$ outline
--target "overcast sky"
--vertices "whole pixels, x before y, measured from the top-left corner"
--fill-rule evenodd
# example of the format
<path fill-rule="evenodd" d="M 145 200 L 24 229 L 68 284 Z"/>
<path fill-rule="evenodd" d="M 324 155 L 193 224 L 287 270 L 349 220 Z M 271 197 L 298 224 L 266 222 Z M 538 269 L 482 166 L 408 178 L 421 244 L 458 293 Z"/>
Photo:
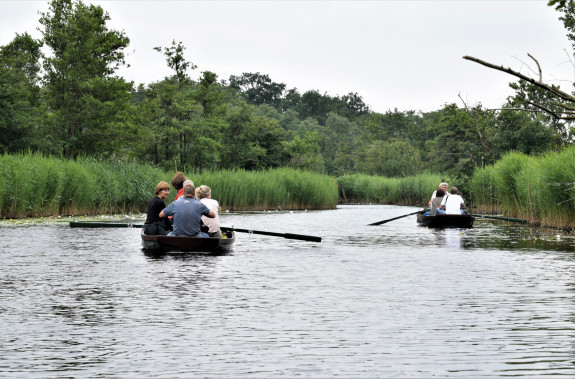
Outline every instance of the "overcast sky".
<path fill-rule="evenodd" d="M 153 50 L 154 46 L 170 47 L 172 40 L 181 41 L 186 47 L 185 57 L 199 67 L 189 75 L 196 80 L 204 70 L 215 72 L 221 80 L 246 72 L 259 72 L 302 93 L 312 89 L 334 96 L 356 91 L 374 111 L 383 113 L 389 109 L 430 111 L 440 109 L 445 103 L 456 103 L 461 106 L 458 93 L 472 105 L 479 102 L 488 107 L 499 107 L 512 92 L 507 85 L 513 77 L 462 59 L 462 55 L 469 55 L 529 73 L 527 53 L 531 53 L 542 65 L 544 80 L 569 88 L 565 80 L 574 81 L 575 71 L 566 52 L 573 53 L 557 11 L 546 5 L 547 0 L 534 0 L 384 1 L 272 1 L 160 1 L 122 0 L 84 1 L 102 6 L 111 16 L 108 27 L 124 31 L 131 41 L 127 50 L 130 67 L 121 69 L 120 75 L 138 84 L 158 81 L 172 74 L 161 54 Z M 9 43 L 17 33 L 27 32 L 40 39 L 38 12 L 48 10 L 48 1 L 0 0 L 0 46 Z"/>

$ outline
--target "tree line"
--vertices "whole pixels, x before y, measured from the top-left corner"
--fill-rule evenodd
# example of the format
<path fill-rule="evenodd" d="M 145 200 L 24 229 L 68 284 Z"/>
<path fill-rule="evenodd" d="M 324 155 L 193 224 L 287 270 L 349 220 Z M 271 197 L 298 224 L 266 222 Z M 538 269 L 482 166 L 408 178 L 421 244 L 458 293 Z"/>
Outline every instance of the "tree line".
<path fill-rule="evenodd" d="M 383 113 L 374 112 L 357 93 L 333 96 L 315 89 L 302 93 L 261 73 L 241 73 L 222 80 L 212 71 L 197 72 L 197 67 L 186 55 L 186 46 L 174 40 L 170 46 L 155 47 L 173 74 L 157 82 L 136 85 L 117 75 L 118 68 L 125 64 L 124 51 L 131 41 L 124 33 L 108 28 L 109 15 L 102 7 L 84 3 L 79 0 L 52 0 L 47 12 L 41 13 L 39 21 L 42 38 L 34 39 L 26 32 L 19 34 L 8 44 L 0 47 L 0 152 L 7 153 L 30 151 L 71 159 L 81 157 L 140 162 L 155 165 L 166 170 L 256 170 L 288 166 L 335 176 L 362 174 L 392 177 L 405 177 L 427 172 L 442 173 L 453 178 L 470 178 L 476 168 L 494 163 L 509 150 L 535 156 L 572 143 L 573 131 L 570 120 L 558 119 L 544 109 L 532 106 L 538 100 L 545 101 L 553 108 L 552 99 L 527 80 L 510 83 L 517 93 L 497 110 L 487 109 L 480 104 L 446 104 L 440 109 L 430 112 L 390 110 Z M 569 36 L 573 36 L 573 6 L 568 4 L 559 8 Z"/>

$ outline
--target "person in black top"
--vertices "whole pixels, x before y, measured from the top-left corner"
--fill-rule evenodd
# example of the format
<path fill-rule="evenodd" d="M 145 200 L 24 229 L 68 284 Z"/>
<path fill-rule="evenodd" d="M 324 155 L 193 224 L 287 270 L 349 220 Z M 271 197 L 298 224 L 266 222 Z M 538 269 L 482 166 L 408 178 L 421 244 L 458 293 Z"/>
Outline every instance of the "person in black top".
<path fill-rule="evenodd" d="M 167 235 L 172 229 L 170 221 L 167 217 L 161 218 L 160 213 L 166 206 L 164 200 L 168 197 L 170 189 L 169 184 L 161 180 L 157 185 L 155 191 L 156 196 L 149 201 L 148 205 L 144 233 L 148 235 Z"/>

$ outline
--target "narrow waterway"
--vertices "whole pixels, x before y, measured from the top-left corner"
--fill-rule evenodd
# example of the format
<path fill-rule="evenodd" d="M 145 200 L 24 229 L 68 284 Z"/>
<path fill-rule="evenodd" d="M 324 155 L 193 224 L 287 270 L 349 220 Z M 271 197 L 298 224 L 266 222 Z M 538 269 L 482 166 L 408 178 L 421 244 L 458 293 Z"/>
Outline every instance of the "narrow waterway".
<path fill-rule="evenodd" d="M 238 232 L 234 253 L 222 256 L 148 256 L 142 250 L 138 228 L 86 229 L 52 225 L 0 227 L 0 332 L 0 376 L 33 378 L 96 377 L 449 377 L 575 375 L 575 240 L 569 236 L 537 231 L 518 224 L 478 219 L 473 229 L 434 230 L 417 226 L 414 215 L 377 226 L 365 225 L 415 211 L 411 206 L 343 206 L 327 211 L 221 215 L 223 226 L 322 236 L 322 244 Z"/>

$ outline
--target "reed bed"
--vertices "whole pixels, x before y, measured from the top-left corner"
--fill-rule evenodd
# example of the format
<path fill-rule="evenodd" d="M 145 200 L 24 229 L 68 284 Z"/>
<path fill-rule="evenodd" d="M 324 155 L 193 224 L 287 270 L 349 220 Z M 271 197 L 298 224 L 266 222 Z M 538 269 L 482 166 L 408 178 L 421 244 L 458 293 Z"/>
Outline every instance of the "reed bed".
<path fill-rule="evenodd" d="M 29 153 L 0 155 L 0 218 L 15 218 L 66 215 L 110 214 L 144 212 L 158 182 L 163 180 L 169 183 L 173 174 L 151 166 L 126 162 L 103 162 L 87 158 L 71 161 Z M 212 196 L 220 202 L 222 209 L 235 210 L 306 209 L 320 209 L 335 208 L 338 200 L 337 184 L 332 177 L 291 169 L 275 169 L 261 172 L 247 172 L 242 170 L 195 173 L 187 174 L 197 185 L 206 184 L 212 188 Z M 176 191 L 172 191 L 168 203 L 173 200 Z"/>
<path fill-rule="evenodd" d="M 337 178 L 338 185 L 341 199 L 346 202 L 375 203 L 409 205 L 427 205 L 431 194 L 445 178 L 438 174 L 424 174 L 402 178 L 391 178 L 363 175 L 365 174 L 354 174 L 352 175 L 347 175 Z"/>
<path fill-rule="evenodd" d="M 535 157 L 513 152 L 506 155 L 494 165 L 476 171 L 472 180 L 472 186 L 476 209 L 489 209 L 500 212 L 508 216 L 526 219 L 532 223 L 558 228 L 575 229 L 575 147 L 570 147 L 558 153 L 552 152 L 540 157 Z"/>
<path fill-rule="evenodd" d="M 336 207 L 338 200 L 337 184 L 333 178 L 325 175 L 287 168 L 280 168 L 266 171 L 248 171 L 240 170 L 205 172 L 201 174 L 195 173 L 188 175 L 197 186 L 204 184 L 210 186 L 213 198 L 218 200 L 222 208 L 237 211 L 278 209 L 276 210 L 297 209 L 330 209 Z"/>
<path fill-rule="evenodd" d="M 493 166 L 487 166 L 482 169 L 476 169 L 470 183 L 470 194 L 472 194 L 474 211 L 481 213 L 494 214 L 500 212 L 502 205 L 498 194 L 497 193 L 494 181 L 495 170 Z"/>

